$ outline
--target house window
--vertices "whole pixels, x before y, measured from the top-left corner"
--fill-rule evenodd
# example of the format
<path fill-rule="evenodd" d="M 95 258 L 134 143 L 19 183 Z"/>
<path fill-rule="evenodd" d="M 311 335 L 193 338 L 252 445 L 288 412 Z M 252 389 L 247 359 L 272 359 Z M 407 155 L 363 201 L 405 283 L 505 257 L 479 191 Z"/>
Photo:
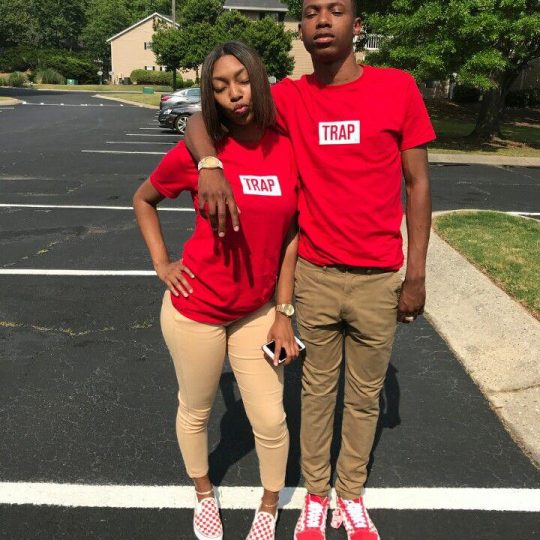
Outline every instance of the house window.
<path fill-rule="evenodd" d="M 144 49 L 147 50 L 152 50 L 153 42 L 144 42 Z"/>
<path fill-rule="evenodd" d="M 155 70 L 155 66 L 151 65 L 147 65 L 146 67 L 145 65 L 145 70 L 149 71 L 153 71 Z"/>
<path fill-rule="evenodd" d="M 167 66 L 160 66 L 160 71 L 165 72 L 167 71 Z"/>

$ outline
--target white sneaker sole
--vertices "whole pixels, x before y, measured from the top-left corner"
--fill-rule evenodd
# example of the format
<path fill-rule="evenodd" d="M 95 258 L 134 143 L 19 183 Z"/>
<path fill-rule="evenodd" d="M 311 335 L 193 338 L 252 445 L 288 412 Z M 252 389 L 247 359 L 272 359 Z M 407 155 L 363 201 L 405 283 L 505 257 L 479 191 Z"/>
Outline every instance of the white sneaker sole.
<path fill-rule="evenodd" d="M 198 540 L 223 540 L 223 535 L 210 537 L 203 534 L 193 527 L 194 533 Z"/>

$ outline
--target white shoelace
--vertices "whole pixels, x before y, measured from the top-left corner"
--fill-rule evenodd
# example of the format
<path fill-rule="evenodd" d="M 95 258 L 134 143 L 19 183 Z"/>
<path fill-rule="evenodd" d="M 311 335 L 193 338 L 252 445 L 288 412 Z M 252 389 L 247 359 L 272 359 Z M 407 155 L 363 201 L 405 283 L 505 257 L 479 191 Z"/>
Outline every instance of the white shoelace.
<path fill-rule="evenodd" d="M 368 528 L 368 522 L 366 518 L 362 504 L 356 502 L 351 500 L 343 500 L 344 503 L 347 510 L 349 516 L 353 522 L 354 527 L 359 528 Z"/>
<path fill-rule="evenodd" d="M 323 512 L 323 506 L 316 502 L 310 501 L 307 508 L 306 522 L 307 528 L 320 528 L 321 524 L 321 520 Z"/>

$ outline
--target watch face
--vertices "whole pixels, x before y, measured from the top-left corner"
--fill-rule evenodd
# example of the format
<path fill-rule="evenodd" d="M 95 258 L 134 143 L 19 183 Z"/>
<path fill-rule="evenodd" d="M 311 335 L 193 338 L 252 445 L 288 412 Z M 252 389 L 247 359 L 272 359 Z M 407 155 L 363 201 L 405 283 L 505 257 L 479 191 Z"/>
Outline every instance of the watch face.
<path fill-rule="evenodd" d="M 219 165 L 219 160 L 215 157 L 209 157 L 204 160 L 204 167 L 211 167 L 209 168 L 218 167 Z"/>
<path fill-rule="evenodd" d="M 290 304 L 284 304 L 280 306 L 280 311 L 286 315 L 287 316 L 291 317 L 294 313 L 294 306 Z"/>

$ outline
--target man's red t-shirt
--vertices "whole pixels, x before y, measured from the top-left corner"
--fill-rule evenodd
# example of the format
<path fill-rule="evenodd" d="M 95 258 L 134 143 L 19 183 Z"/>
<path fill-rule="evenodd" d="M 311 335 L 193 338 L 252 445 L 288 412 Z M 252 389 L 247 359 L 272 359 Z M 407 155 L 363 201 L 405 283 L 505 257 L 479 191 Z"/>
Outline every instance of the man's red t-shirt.
<path fill-rule="evenodd" d="M 400 70 L 363 66 L 363 74 L 356 80 L 347 84 L 332 86 L 319 84 L 313 74 L 297 80 L 286 79 L 271 88 L 278 113 L 278 125 L 291 139 L 302 184 L 299 199 L 299 256 L 317 265 L 339 264 L 399 269 L 403 263 L 402 242 L 400 227 L 402 218 L 401 189 L 402 178 L 401 151 L 431 142 L 435 137 L 422 97 L 412 76 Z"/>
<path fill-rule="evenodd" d="M 150 176 L 151 183 L 166 198 L 176 198 L 184 189 L 191 192 L 196 212 L 196 222 L 193 236 L 184 244 L 183 255 L 184 264 L 192 270 L 197 279 L 186 278 L 192 283 L 193 292 L 188 298 L 171 296 L 174 306 L 186 317 L 203 323 L 220 324 L 233 321 L 248 315 L 272 299 L 280 266 L 282 248 L 285 237 L 297 210 L 298 177 L 292 149 L 288 139 L 269 129 L 260 141 L 253 143 L 239 142 L 229 137 L 218 148 L 218 155 L 224 166 L 224 172 L 231 185 L 236 202 L 241 211 L 241 226 L 239 232 L 229 231 L 222 240 L 213 232 L 208 220 L 201 217 L 198 211 L 198 174 L 196 166 L 184 143 L 180 143 L 167 154 Z"/>

